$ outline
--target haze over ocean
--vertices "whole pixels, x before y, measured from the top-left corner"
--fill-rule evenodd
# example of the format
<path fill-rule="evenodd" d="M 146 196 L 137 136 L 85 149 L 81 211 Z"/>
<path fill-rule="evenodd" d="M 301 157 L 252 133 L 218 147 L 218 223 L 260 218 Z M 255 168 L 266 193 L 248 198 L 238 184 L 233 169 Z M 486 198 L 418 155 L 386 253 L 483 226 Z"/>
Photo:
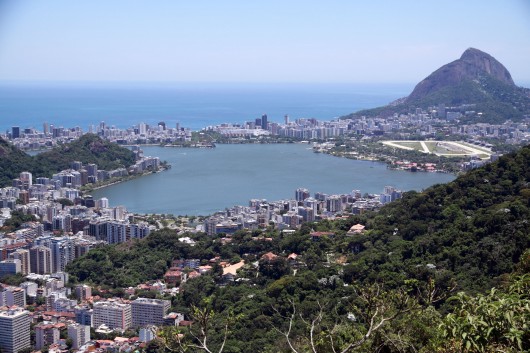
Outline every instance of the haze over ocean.
<path fill-rule="evenodd" d="M 198 130 L 206 126 L 224 123 L 241 123 L 254 120 L 264 114 L 269 115 L 269 121 L 282 123 L 285 114 L 289 115 L 291 120 L 298 118 L 316 118 L 320 120 L 329 120 L 362 109 L 380 106 L 407 95 L 413 88 L 412 84 L 329 84 L 317 83 L 311 84 L 199 83 L 62 83 L 0 82 L 0 132 L 4 133 L 13 126 L 32 127 L 42 131 L 44 122 L 67 128 L 78 126 L 87 132 L 89 125 L 96 125 L 103 121 L 108 125 L 113 125 L 119 128 L 127 128 L 142 122 L 154 125 L 161 121 L 172 127 L 180 122 L 180 126 Z"/>

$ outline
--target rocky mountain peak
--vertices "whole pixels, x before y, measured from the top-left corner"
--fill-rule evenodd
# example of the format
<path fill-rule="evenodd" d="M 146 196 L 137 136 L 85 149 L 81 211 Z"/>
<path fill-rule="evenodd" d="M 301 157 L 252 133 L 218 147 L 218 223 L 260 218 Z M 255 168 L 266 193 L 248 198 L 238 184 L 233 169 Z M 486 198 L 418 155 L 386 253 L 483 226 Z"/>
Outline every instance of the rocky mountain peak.
<path fill-rule="evenodd" d="M 488 76 L 501 82 L 508 85 L 515 86 L 513 79 L 507 69 L 498 61 L 490 55 L 475 48 L 469 48 L 464 52 L 460 58 L 452 62 L 441 67 L 419 83 L 407 99 L 410 102 L 420 100 L 433 93 L 445 88 L 459 85 L 466 81 L 475 80 L 485 76 Z"/>
<path fill-rule="evenodd" d="M 473 48 L 468 48 L 462 55 L 460 59 L 462 61 L 468 63 L 472 65 L 477 69 L 477 73 L 481 73 L 479 72 L 482 71 L 505 83 L 509 84 L 514 85 L 514 82 L 510 74 L 506 68 L 498 61 L 490 55 L 477 49 Z"/>

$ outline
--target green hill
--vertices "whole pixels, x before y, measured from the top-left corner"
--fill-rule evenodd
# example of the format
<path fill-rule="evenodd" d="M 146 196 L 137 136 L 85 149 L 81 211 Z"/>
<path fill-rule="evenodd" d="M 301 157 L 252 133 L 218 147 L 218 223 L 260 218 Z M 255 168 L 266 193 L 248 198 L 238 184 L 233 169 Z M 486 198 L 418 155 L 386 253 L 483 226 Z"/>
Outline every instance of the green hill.
<path fill-rule="evenodd" d="M 488 54 L 474 48 L 470 48 L 464 52 L 461 58 L 443 66 L 418 83 L 409 96 L 392 104 L 377 108 L 360 111 L 349 115 L 344 118 L 354 118 L 358 116 L 389 116 L 395 113 L 404 114 L 412 112 L 418 107 L 425 109 L 431 106 L 437 106 L 441 104 L 449 107 L 470 104 L 469 110 L 483 113 L 480 118 L 474 117 L 471 122 L 501 123 L 508 119 L 519 121 L 530 113 L 530 89 L 519 87 L 515 85 L 508 70 L 499 62 Z"/>
<path fill-rule="evenodd" d="M 116 144 L 106 141 L 93 134 L 85 134 L 75 141 L 71 143 L 58 146 L 49 151 L 37 155 L 32 157 L 12 146 L 5 141 L 0 139 L 0 185 L 10 185 L 13 178 L 17 178 L 20 172 L 25 171 L 31 172 L 35 177 L 40 176 L 51 177 L 52 174 L 62 170 L 70 168 L 72 161 L 80 161 L 84 164 L 92 163 L 97 164 L 99 169 L 110 170 L 122 167 L 127 167 L 135 163 L 135 157 L 133 152 Z"/>
<path fill-rule="evenodd" d="M 35 160 L 30 156 L 24 152 L 13 146 L 6 141 L 0 138 L 0 186 L 6 186 L 11 185 L 13 178 L 18 178 L 20 173 L 24 171 L 33 170 L 35 165 Z"/>
<path fill-rule="evenodd" d="M 389 282 L 398 283 L 411 276 L 424 276 L 429 274 L 428 263 L 436 266 L 436 273 L 455 280 L 462 290 L 482 291 L 490 288 L 513 270 L 524 251 L 530 247 L 530 228 L 528 224 L 530 217 L 530 147 L 526 146 L 516 153 L 505 156 L 498 161 L 472 171 L 447 184 L 434 186 L 420 193 L 412 192 L 405 193 L 402 199 L 385 207 L 376 215 L 367 221 L 368 232 L 362 236 L 357 236 L 350 245 L 359 252 L 346 270 L 350 279 L 370 280 L 375 277 L 384 279 Z"/>

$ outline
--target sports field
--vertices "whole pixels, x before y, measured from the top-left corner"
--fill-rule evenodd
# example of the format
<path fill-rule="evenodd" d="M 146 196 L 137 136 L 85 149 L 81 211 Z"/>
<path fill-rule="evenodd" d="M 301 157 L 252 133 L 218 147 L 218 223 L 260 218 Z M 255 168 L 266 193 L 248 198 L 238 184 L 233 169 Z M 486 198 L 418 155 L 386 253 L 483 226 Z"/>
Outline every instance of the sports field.
<path fill-rule="evenodd" d="M 446 141 L 414 141 L 400 140 L 398 141 L 382 141 L 383 144 L 389 146 L 402 149 L 421 151 L 419 152 L 434 154 L 440 156 L 454 157 L 461 156 L 476 156 L 480 158 L 489 158 L 492 153 L 489 149 L 464 142 Z"/>

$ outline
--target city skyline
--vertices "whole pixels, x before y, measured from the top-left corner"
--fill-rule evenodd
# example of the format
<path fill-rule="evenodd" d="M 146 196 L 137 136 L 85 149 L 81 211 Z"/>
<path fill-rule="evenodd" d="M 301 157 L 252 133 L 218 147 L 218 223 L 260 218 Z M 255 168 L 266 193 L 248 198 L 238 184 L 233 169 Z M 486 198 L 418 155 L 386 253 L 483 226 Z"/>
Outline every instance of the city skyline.
<path fill-rule="evenodd" d="M 199 82 L 347 82 L 370 83 L 418 82 L 444 63 L 454 60 L 468 47 L 474 47 L 489 53 L 505 65 L 520 86 L 530 82 L 530 75 L 526 64 L 530 49 L 527 43 L 530 33 L 530 5 L 521 0 L 503 2 L 487 1 L 446 2 L 378 1 L 370 4 L 341 1 L 322 3 L 310 1 L 251 3 L 241 1 L 192 3 L 161 1 L 156 6 L 148 6 L 139 1 L 127 1 L 75 3 L 62 0 L 49 3 L 34 1 L 18 2 L 8 0 L 0 2 L 0 81 L 38 80 L 73 81 L 128 81 Z"/>

